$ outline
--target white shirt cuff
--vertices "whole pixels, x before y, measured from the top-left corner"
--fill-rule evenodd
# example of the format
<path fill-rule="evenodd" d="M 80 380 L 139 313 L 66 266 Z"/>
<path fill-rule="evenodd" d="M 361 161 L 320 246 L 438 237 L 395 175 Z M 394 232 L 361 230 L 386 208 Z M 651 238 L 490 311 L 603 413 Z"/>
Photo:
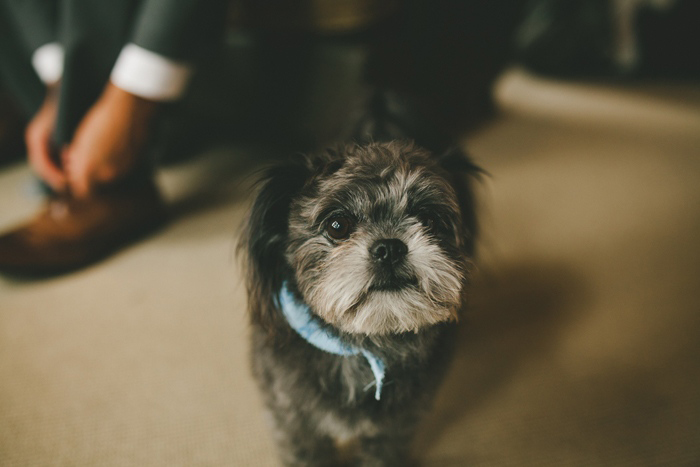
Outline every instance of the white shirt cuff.
<path fill-rule="evenodd" d="M 31 61 L 34 68 L 42 82 L 48 85 L 54 84 L 60 80 L 63 74 L 64 58 L 64 51 L 62 47 L 59 43 L 53 42 L 45 44 L 34 51 Z"/>
<path fill-rule="evenodd" d="M 133 44 L 127 44 L 122 50 L 111 73 L 111 82 L 118 87 L 130 93 L 150 100 L 161 101 L 175 100 L 183 94 L 192 72 L 192 68 L 180 62 L 172 60 Z"/>

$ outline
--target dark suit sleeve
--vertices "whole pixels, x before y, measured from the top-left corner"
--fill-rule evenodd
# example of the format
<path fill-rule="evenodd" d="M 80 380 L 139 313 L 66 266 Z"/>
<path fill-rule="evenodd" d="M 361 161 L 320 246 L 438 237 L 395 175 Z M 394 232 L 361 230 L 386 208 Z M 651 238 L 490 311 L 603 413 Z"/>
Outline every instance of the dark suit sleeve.
<path fill-rule="evenodd" d="M 25 46 L 30 53 L 45 44 L 56 41 L 58 20 L 57 22 L 58 9 L 57 0 L 0 0 L 6 3 L 6 10 L 15 26 Z"/>
<path fill-rule="evenodd" d="M 138 9 L 131 42 L 146 49 L 171 59 L 188 62 L 196 62 L 211 53 L 221 42 L 225 25 L 228 1 L 222 0 L 144 0 Z"/>

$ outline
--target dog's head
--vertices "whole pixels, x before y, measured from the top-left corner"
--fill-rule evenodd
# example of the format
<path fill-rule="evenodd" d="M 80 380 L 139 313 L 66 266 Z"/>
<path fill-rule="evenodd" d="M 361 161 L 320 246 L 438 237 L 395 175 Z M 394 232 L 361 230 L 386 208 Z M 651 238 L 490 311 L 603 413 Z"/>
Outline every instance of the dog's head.
<path fill-rule="evenodd" d="M 344 332 L 369 335 L 381 335 L 411 331 L 455 318 L 463 300 L 463 291 L 468 275 L 475 231 L 473 203 L 468 177 L 479 171 L 457 150 L 439 158 L 410 143 L 393 142 L 346 146 L 269 170 L 252 208 L 242 246 L 247 250 L 249 303 L 255 321 L 268 325 L 279 315 L 275 298 L 286 281 L 323 321 Z"/>

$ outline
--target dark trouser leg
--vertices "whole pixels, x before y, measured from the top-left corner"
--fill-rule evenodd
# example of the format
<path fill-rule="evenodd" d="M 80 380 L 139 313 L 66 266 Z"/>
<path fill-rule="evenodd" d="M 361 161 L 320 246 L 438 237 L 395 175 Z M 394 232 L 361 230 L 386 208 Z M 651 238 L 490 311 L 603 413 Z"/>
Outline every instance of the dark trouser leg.
<path fill-rule="evenodd" d="M 11 18 L 11 13 L 3 2 L 0 2 L 0 79 L 5 89 L 13 98 L 27 118 L 34 114 L 42 102 L 44 94 L 44 87 L 32 67 L 30 61 L 30 53 L 19 35 L 16 25 Z"/>
<path fill-rule="evenodd" d="M 20 28 L 14 20 L 13 11 L 9 9 L 6 3 L 0 0 L 0 94 L 0 151 L 0 164 L 17 159 L 23 158 L 26 153 L 24 142 L 24 136 L 26 123 L 36 112 L 44 99 L 45 87 L 36 74 L 30 62 L 30 50 L 20 32 Z"/>
<path fill-rule="evenodd" d="M 379 89 L 388 90 L 406 100 L 403 104 L 411 108 L 408 112 L 417 114 L 415 125 L 422 127 L 426 133 L 444 133 L 431 137 L 436 140 L 453 137 L 454 133 L 479 123 L 491 110 L 491 84 L 508 60 L 513 31 L 521 14 L 521 1 L 496 0 L 478 1 L 422 0 L 406 0 L 402 5 L 397 15 L 375 29 L 370 45 L 366 76 L 368 83 Z M 418 139 L 431 139 L 429 135 L 418 135 Z M 428 145 L 438 145 L 437 140 Z"/>

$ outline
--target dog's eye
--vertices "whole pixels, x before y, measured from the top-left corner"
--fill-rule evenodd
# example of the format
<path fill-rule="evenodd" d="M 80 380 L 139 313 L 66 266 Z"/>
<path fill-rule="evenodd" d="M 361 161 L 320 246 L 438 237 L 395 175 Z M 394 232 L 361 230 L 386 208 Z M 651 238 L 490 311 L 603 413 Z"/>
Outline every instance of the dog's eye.
<path fill-rule="evenodd" d="M 327 222 L 326 231 L 330 237 L 336 240 L 340 240 L 345 239 L 349 236 L 352 226 L 352 221 L 345 217 L 336 217 Z"/>
<path fill-rule="evenodd" d="M 435 229 L 437 222 L 434 216 L 430 215 L 425 215 L 421 217 L 421 222 L 422 226 L 431 231 Z"/>

